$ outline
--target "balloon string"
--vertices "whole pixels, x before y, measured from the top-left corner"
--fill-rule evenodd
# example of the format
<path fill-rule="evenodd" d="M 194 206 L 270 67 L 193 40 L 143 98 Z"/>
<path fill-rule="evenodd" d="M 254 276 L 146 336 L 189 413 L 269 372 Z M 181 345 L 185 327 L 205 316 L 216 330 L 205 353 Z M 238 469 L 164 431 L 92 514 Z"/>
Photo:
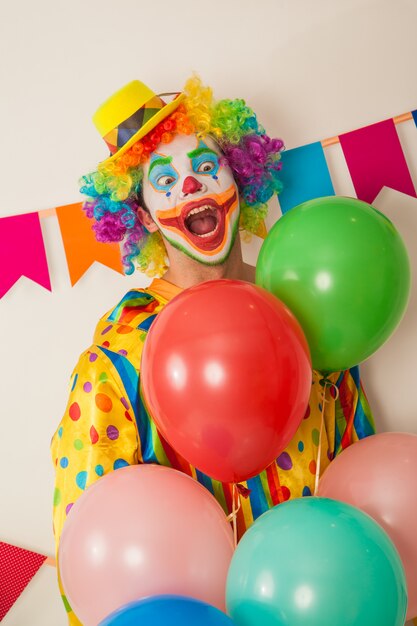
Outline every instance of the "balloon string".
<path fill-rule="evenodd" d="M 241 502 L 238 489 L 236 483 L 233 483 L 232 492 L 232 513 L 227 516 L 227 521 L 233 523 L 234 545 L 236 549 L 237 543 L 237 515 L 239 511 L 241 506 Z M 236 503 L 236 498 L 237 500 L 237 506 Z"/>
<path fill-rule="evenodd" d="M 320 476 L 321 464 L 322 443 L 322 439 L 324 427 L 325 404 L 331 401 L 326 399 L 326 394 L 327 388 L 331 388 L 335 389 L 335 401 L 339 396 L 339 390 L 337 386 L 329 380 L 327 378 L 323 378 L 319 383 L 323 386 L 322 399 L 322 407 L 321 416 L 320 433 L 319 440 L 317 461 L 316 466 L 314 495 L 316 496 L 317 494 Z"/>
<path fill-rule="evenodd" d="M 322 402 L 321 420 L 320 429 L 319 443 L 318 447 L 316 468 L 315 479 L 315 485 L 314 494 L 316 497 L 319 483 L 321 464 L 321 456 L 322 442 L 322 438 L 324 423 L 324 417 L 326 398 L 327 381 L 325 381 L 323 385 Z"/>

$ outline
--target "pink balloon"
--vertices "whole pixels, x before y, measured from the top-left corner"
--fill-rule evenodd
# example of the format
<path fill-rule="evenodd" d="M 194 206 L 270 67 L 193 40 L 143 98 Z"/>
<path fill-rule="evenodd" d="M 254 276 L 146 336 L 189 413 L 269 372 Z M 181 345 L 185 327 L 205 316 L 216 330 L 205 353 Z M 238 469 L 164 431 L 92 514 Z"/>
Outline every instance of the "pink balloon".
<path fill-rule="evenodd" d="M 122 605 L 152 595 L 170 594 L 194 597 L 225 611 L 225 588 L 227 572 L 234 549 L 232 530 L 221 507 L 208 490 L 187 475 L 169 468 L 155 465 L 137 465 L 116 470 L 105 476 L 89 487 L 72 508 L 64 527 L 59 548 L 59 561 L 61 578 L 69 603 L 84 626 L 95 626 L 110 613 Z"/>
<path fill-rule="evenodd" d="M 318 496 L 331 498 L 351 504 L 366 512 L 386 530 L 400 554 L 406 573 L 408 589 L 408 603 L 407 620 L 417 616 L 417 530 L 416 526 L 417 512 L 417 435 L 405 433 L 384 433 L 365 438 L 349 447 L 330 464 L 319 483 Z"/>

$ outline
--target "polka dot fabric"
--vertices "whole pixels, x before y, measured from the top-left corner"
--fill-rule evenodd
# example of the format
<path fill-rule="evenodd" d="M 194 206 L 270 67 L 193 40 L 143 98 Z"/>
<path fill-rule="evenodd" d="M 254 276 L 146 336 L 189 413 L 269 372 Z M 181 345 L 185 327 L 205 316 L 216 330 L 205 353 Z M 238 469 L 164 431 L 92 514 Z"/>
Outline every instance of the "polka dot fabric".
<path fill-rule="evenodd" d="M 54 526 L 57 545 L 66 519 L 74 503 L 87 487 L 109 472 L 136 463 L 154 463 L 172 467 L 186 473 L 203 484 L 218 500 L 227 514 L 231 513 L 233 486 L 216 482 L 190 465 L 172 449 L 162 437 L 143 406 L 138 393 L 140 360 L 144 342 L 153 319 L 168 301 L 181 290 L 158 278 L 148 290 L 134 290 L 128 293 L 116 307 L 102 318 L 97 327 L 93 344 L 81 357 L 71 378 L 69 399 L 65 414 L 53 438 L 52 452 L 56 475 L 54 499 Z M 241 506 L 237 518 L 239 538 L 256 518 L 271 507 L 292 498 L 304 497 L 313 495 L 319 450 L 321 474 L 337 453 L 354 441 L 374 432 L 372 418 L 360 384 L 357 367 L 347 371 L 331 374 L 328 381 L 334 386 L 327 389 L 320 447 L 323 399 L 323 382 L 321 373 L 313 372 L 310 400 L 305 416 L 294 438 L 273 464 L 257 476 L 244 483 L 240 493 Z M 70 610 L 69 615 L 70 625 L 80 624 Z"/>
<path fill-rule="evenodd" d="M 42 565 L 47 557 L 0 541 L 0 622 L 2 620 L 21 594 Z"/>
<path fill-rule="evenodd" d="M 74 503 L 84 490 L 101 476 L 121 465 L 122 460 L 126 465 L 138 463 L 138 453 L 140 449 L 137 430 L 133 421 L 126 418 L 126 402 L 133 415 L 133 409 L 128 403 L 117 381 L 110 374 L 105 378 L 101 375 L 106 368 L 111 369 L 111 365 L 107 360 L 107 356 L 96 348 L 97 359 L 90 361 L 91 349 L 82 355 L 77 367 L 78 380 L 72 390 L 69 405 L 53 441 L 52 449 L 56 466 L 56 483 L 54 499 L 54 519 L 55 533 L 59 537 L 68 512 L 68 505 Z"/>

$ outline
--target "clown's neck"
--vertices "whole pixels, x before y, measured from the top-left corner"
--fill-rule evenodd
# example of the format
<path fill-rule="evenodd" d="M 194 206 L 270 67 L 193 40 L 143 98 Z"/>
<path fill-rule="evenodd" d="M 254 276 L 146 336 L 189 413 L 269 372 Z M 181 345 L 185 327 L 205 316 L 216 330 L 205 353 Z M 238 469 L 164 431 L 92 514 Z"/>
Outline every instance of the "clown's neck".
<path fill-rule="evenodd" d="M 219 265 L 211 266 L 201 263 L 187 256 L 182 252 L 174 248 L 168 244 L 167 249 L 170 265 L 163 278 L 173 284 L 184 289 L 209 280 L 222 279 L 227 279 L 242 280 L 253 283 L 255 282 L 255 268 L 243 262 L 240 240 L 237 236 L 236 240 L 228 258 L 225 262 Z"/>

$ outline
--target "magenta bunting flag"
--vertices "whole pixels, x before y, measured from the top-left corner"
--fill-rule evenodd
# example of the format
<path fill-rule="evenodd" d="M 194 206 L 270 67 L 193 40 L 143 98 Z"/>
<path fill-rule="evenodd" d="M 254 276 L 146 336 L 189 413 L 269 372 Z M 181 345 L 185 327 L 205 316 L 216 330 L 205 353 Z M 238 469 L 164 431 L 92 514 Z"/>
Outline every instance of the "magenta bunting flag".
<path fill-rule="evenodd" d="M 358 198 L 371 204 L 384 186 L 415 197 L 416 193 L 393 120 L 389 119 L 339 136 L 340 141 L 350 173 Z"/>
<path fill-rule="evenodd" d="M 12 287 L 21 276 L 25 276 L 47 289 L 51 290 L 49 271 L 38 213 L 29 213 L 0 219 L 0 299 Z"/>
<path fill-rule="evenodd" d="M 13 605 L 42 565 L 48 557 L 7 543 L 0 542 L 0 622 Z"/>

